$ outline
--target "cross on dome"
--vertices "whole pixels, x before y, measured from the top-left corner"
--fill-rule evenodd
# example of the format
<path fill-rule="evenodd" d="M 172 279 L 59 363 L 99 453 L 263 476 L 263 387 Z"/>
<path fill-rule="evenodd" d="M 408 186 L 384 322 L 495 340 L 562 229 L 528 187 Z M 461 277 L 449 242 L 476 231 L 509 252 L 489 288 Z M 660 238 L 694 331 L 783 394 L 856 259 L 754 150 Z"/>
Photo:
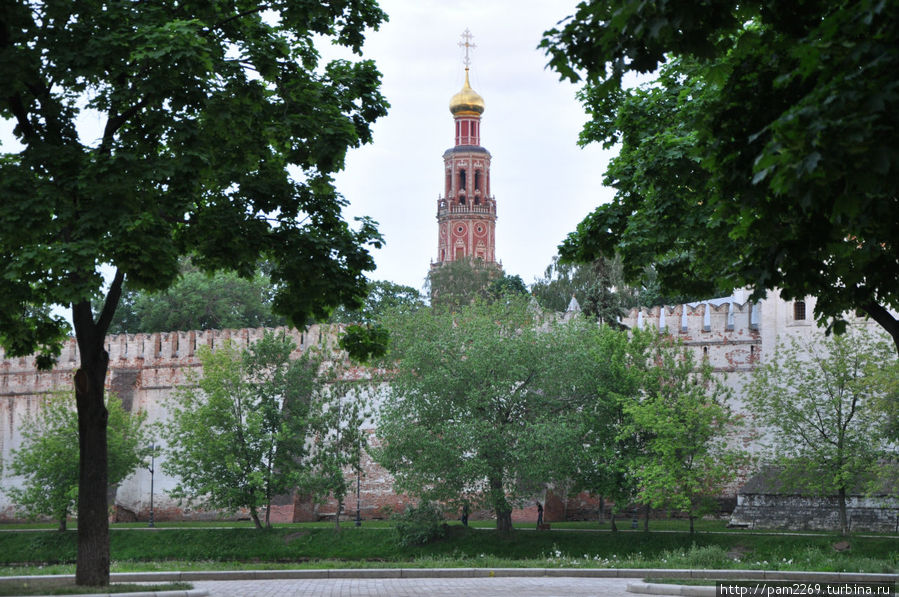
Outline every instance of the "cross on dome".
<path fill-rule="evenodd" d="M 467 27 L 461 36 L 463 39 L 463 41 L 458 42 L 459 47 L 465 47 L 465 56 L 463 62 L 467 70 L 470 66 L 471 62 L 469 54 L 469 49 L 477 48 L 476 44 L 471 43 L 473 36 Z"/>
<path fill-rule="evenodd" d="M 484 112 L 484 99 L 472 89 L 469 82 L 469 73 L 471 61 L 469 51 L 477 46 L 471 42 L 473 36 L 467 27 L 462 35 L 463 41 L 458 42 L 459 47 L 465 47 L 465 55 L 463 61 L 465 68 L 465 78 L 462 90 L 452 97 L 450 103 L 450 111 L 455 115 L 478 115 Z"/>

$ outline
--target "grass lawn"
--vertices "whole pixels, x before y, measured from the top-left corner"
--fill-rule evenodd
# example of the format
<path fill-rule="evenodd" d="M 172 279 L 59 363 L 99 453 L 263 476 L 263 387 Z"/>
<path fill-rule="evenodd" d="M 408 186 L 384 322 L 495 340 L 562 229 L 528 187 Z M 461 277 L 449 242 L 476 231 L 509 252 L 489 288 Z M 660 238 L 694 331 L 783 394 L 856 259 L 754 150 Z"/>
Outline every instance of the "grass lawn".
<path fill-rule="evenodd" d="M 90 587 L 70 585 L 47 587 L 37 587 L 24 584 L 8 584 L 0 585 L 0 596 L 58 595 L 97 594 L 107 594 L 140 592 L 183 591 L 193 589 L 193 584 L 180 583 L 152 584 L 141 584 L 115 583 L 101 587 Z"/>
<path fill-rule="evenodd" d="M 575 532 L 555 529 L 549 532 L 517 531 L 507 536 L 488 529 L 466 529 L 454 523 L 448 537 L 423 547 L 401 548 L 389 522 L 365 522 L 360 529 L 348 524 L 338 533 L 328 523 L 281 525 L 269 530 L 257 531 L 250 525 L 228 528 L 180 524 L 155 529 L 114 527 L 111 537 L 112 571 L 292 568 L 377 567 L 513 567 L 728 568 L 838 571 L 892 573 L 899 571 L 899 536 L 850 536 L 850 550 L 838 552 L 832 546 L 843 539 L 837 535 L 819 534 L 808 536 L 766 534 L 742 531 L 733 533 L 701 532 L 691 535 L 685 532 Z M 0 532 L 0 575 L 73 573 L 77 534 L 73 531 L 36 530 L 25 532 Z M 580 523 L 567 523 L 568 528 L 577 529 Z"/>

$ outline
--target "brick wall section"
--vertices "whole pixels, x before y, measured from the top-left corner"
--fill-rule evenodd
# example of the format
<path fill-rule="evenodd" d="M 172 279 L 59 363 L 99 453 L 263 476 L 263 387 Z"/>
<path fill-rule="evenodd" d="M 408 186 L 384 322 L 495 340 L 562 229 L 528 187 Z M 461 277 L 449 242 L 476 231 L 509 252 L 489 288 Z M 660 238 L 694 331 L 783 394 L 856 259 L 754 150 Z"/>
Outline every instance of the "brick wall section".
<path fill-rule="evenodd" d="M 175 387 L 188 383 L 188 372 L 200 368 L 197 352 L 201 346 L 219 348 L 229 341 L 242 348 L 262 337 L 265 329 L 241 329 L 110 336 L 107 341 L 110 363 L 107 390 L 116 392 L 130 412 L 146 411 L 150 422 L 164 421 L 167 417 L 165 402 Z M 22 441 L 18 429 L 20 422 L 34 413 L 47 393 L 71 388 L 71 379 L 78 362 L 77 346 L 72 338 L 65 345 L 56 368 L 47 372 L 37 371 L 33 358 L 8 358 L 0 351 L 0 458 L 8 463 L 12 450 Z M 703 329 L 704 307 L 681 306 L 666 310 L 665 322 L 672 327 L 680 324 L 681 307 L 687 309 L 687 331 L 677 330 L 677 335 L 702 356 L 702 346 L 708 346 L 717 371 L 738 373 L 751 368 L 760 351 L 747 347 L 760 345 L 758 330 L 749 326 L 747 305 L 737 307 L 737 325 L 727 330 L 728 309 L 726 305 L 711 309 L 711 329 Z M 394 494 L 392 477 L 366 455 L 360 485 L 360 511 L 363 518 L 382 518 L 415 501 L 408 496 Z M 150 472 L 140 469 L 113 491 L 117 517 L 123 520 L 147 520 L 149 513 Z M 175 480 L 163 474 L 158 460 L 154 482 L 154 512 L 156 520 L 215 518 L 222 513 L 198 510 L 176 502 L 165 493 L 174 486 Z M 337 501 L 314 504 L 300 496 L 278 496 L 271 513 L 272 521 L 284 522 L 333 518 L 337 511 Z M 598 507 L 598 499 L 585 494 L 563 500 L 550 493 L 547 497 L 545 520 L 551 522 L 571 518 L 589 518 Z M 309 347 L 335 341 L 335 330 L 326 326 L 312 326 L 304 332 L 288 330 L 297 344 L 297 356 Z M 662 309 L 656 308 L 645 312 L 632 311 L 624 322 L 632 327 L 640 325 L 658 327 Z M 353 488 L 344 505 L 342 517 L 354 518 L 356 511 L 355 475 L 350 474 Z M 512 516 L 517 521 L 536 520 L 536 503 L 527 503 Z M 5 495 L 0 494 L 0 520 L 17 518 L 14 508 Z M 7 475 L 2 478 L 3 485 L 16 484 L 21 480 Z M 490 517 L 490 512 L 472 512 L 471 519 Z M 354 369 L 349 375 L 366 375 L 363 369 Z M 378 443 L 371 428 L 371 443 Z"/>
<path fill-rule="evenodd" d="M 159 422 L 167 419 L 166 400 L 175 387 L 188 383 L 188 373 L 201 367 L 196 351 L 203 346 L 219 348 L 229 341 L 242 348 L 262 337 L 266 329 L 241 329 L 110 336 L 107 341 L 110 363 L 106 390 L 116 392 L 130 412 L 146 411 L 150 422 Z M 46 394 L 56 391 L 69 391 L 78 361 L 78 350 L 73 338 L 64 345 L 57 367 L 51 371 L 37 371 L 33 357 L 9 358 L 0 350 L 0 456 L 3 462 L 9 462 L 14 449 L 21 444 L 20 423 L 35 413 Z M 366 456 L 360 485 L 361 511 L 364 518 L 381 517 L 391 508 L 401 510 L 411 499 L 393 494 L 391 476 Z M 116 505 L 116 517 L 123 520 L 147 520 L 149 515 L 150 473 L 141 468 L 113 491 L 111 503 Z M 221 513 L 198 510 L 176 502 L 165 493 L 174 486 L 176 481 L 163 473 L 158 459 L 154 481 L 154 514 L 156 520 L 179 519 L 205 519 L 218 517 Z M 272 520 L 285 522 L 332 517 L 336 510 L 336 502 L 315 505 L 301 496 L 279 496 L 272 510 Z M 304 332 L 284 329 L 297 343 L 297 357 L 310 346 L 333 345 L 337 331 L 327 326 L 312 326 Z M 14 505 L 0 492 L 0 520 L 13 520 L 18 518 Z M 355 479 L 353 475 L 353 494 L 347 498 L 343 514 L 354 517 L 356 508 Z M 2 486 L 21 483 L 21 479 L 13 476 L 3 467 Z M 362 369 L 350 369 L 349 374 L 355 376 L 366 374 Z M 247 517 L 246 513 L 238 513 L 236 517 Z"/>

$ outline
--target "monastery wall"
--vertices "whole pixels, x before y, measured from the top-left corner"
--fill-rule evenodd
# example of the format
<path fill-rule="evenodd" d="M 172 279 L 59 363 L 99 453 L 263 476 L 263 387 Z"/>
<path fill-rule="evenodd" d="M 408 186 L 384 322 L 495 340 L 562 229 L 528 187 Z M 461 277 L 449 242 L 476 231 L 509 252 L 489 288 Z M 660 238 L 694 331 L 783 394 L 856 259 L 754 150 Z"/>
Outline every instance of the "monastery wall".
<path fill-rule="evenodd" d="M 215 351 L 229 341 L 241 349 L 262 338 L 266 329 L 241 329 L 142 334 L 109 336 L 106 347 L 110 357 L 106 390 L 118 394 L 128 412 L 147 412 L 147 423 L 163 422 L 168 419 L 167 400 L 176 387 L 189 383 L 187 374 L 201 366 L 197 354 L 200 347 L 207 346 Z M 21 444 L 20 423 L 35 415 L 47 394 L 59 391 L 71 391 L 73 374 L 79 363 L 78 349 L 74 339 L 70 339 L 64 346 L 56 367 L 51 371 L 37 371 L 33 357 L 9 358 L 0 350 L 0 464 L 0 487 L 19 486 L 23 479 L 12 475 L 8 465 L 12 458 L 12 451 Z M 384 516 L 385 506 L 400 510 L 409 500 L 393 493 L 391 476 L 366 456 L 360 485 L 361 509 L 365 518 Z M 114 517 L 121 520 L 146 520 L 149 516 L 150 472 L 142 467 L 116 488 L 110 503 L 115 505 Z M 154 477 L 154 513 L 156 520 L 213 518 L 218 513 L 197 511 L 170 498 L 167 492 L 175 487 L 176 480 L 162 472 L 162 459 L 157 459 Z M 313 505 L 299 496 L 279 496 L 273 506 L 272 519 L 279 521 L 308 520 L 333 515 L 337 506 L 335 502 Z M 336 338 L 335 330 L 327 326 L 312 326 L 304 332 L 283 328 L 297 343 L 296 357 L 312 346 L 333 345 Z M 13 504 L 5 493 L 0 492 L 0 520 L 19 519 Z M 344 513 L 355 516 L 356 495 L 347 498 Z M 373 425 L 368 422 L 369 433 L 374 433 Z M 350 370 L 350 375 L 358 375 L 358 371 Z M 157 443 L 164 448 L 164 443 L 157 438 Z"/>
<path fill-rule="evenodd" d="M 692 351 L 696 363 L 706 361 L 712 366 L 714 374 L 732 392 L 728 402 L 737 415 L 746 415 L 747 411 L 743 399 L 744 389 L 754 369 L 761 361 L 763 354 L 763 323 L 764 303 L 753 303 L 748 300 L 748 293 L 737 291 L 734 296 L 672 306 L 659 306 L 650 308 L 632 309 L 620 322 L 631 329 L 655 329 L 661 334 L 668 334 L 679 340 L 688 349 Z M 752 420 L 746 419 L 740 433 L 731 439 L 731 445 L 755 452 L 758 429 Z M 734 487 L 743 479 L 743 475 L 737 475 Z"/>
<path fill-rule="evenodd" d="M 764 432 L 750 417 L 743 403 L 743 390 L 756 366 L 773 355 L 776 344 L 792 337 L 807 339 L 824 334 L 813 322 L 814 298 L 804 300 L 805 318 L 798 319 L 794 302 L 783 301 L 776 292 L 758 303 L 749 302 L 746 290 L 727 297 L 680 305 L 631 310 L 621 322 L 631 329 L 651 329 L 676 337 L 701 360 L 706 359 L 722 382 L 732 390 L 730 404 L 737 413 L 746 415 L 745 427 L 731 442 L 754 453 Z M 188 383 L 188 373 L 201 367 L 197 354 L 201 347 L 219 348 L 229 341 L 241 349 L 263 337 L 265 329 L 241 329 L 110 336 L 106 345 L 111 359 L 106 389 L 116 393 L 130 412 L 147 412 L 149 422 L 165 422 L 168 418 L 166 403 L 175 388 Z M 0 350 L 0 489 L 17 485 L 23 480 L 10 474 L 9 467 L 13 450 L 21 444 L 20 423 L 35 414 L 48 393 L 71 390 L 72 377 L 79 361 L 75 339 L 70 339 L 64 346 L 56 367 L 51 371 L 37 371 L 33 357 L 8 358 Z M 360 481 L 360 509 L 364 518 L 382 517 L 390 510 L 401 510 L 411 499 L 394 493 L 392 477 L 365 454 L 363 458 L 363 475 Z M 114 516 L 120 520 L 146 520 L 149 514 L 150 472 L 141 468 L 117 487 L 110 502 L 115 504 Z M 154 479 L 154 508 L 156 520 L 214 518 L 218 513 L 193 510 L 167 496 L 177 481 L 163 473 L 158 459 Z M 313 520 L 334 515 L 338 505 L 333 501 L 316 506 L 298 496 L 278 496 L 273 505 L 272 519 L 278 521 Z M 547 521 L 568 517 L 593 517 L 598 505 L 594 496 L 578 496 L 565 501 L 547 495 Z M 328 326 L 312 326 L 304 332 L 284 329 L 297 342 L 296 356 L 313 346 L 332 346 L 336 339 L 335 329 Z M 19 517 L 7 495 L 0 491 L 0 521 Z M 353 476 L 343 513 L 352 518 L 356 509 L 356 480 Z M 532 503 L 513 514 L 516 520 L 533 520 L 536 516 Z M 877 328 L 873 322 L 852 316 L 852 323 Z M 377 444 L 372 420 L 366 423 L 372 445 Z M 732 489 L 734 494 L 744 475 L 736 475 Z M 349 375 L 362 375 L 362 370 L 350 370 Z"/>

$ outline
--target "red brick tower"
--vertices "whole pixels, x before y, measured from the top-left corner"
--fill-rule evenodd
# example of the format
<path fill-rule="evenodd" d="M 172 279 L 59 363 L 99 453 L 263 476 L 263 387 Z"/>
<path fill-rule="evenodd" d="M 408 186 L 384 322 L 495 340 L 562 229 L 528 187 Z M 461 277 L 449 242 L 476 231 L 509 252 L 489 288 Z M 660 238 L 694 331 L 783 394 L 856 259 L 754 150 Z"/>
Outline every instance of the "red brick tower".
<path fill-rule="evenodd" d="M 451 98 L 449 108 L 454 117 L 455 131 L 455 145 L 443 154 L 445 166 L 445 187 L 444 196 L 438 196 L 438 256 L 434 266 L 464 258 L 480 260 L 487 264 L 496 264 L 495 243 L 496 204 L 490 192 L 490 167 L 491 155 L 480 143 L 480 122 L 484 107 L 484 99 L 472 89 L 469 82 L 469 49 L 475 47 L 470 41 L 473 35 L 466 29 L 460 46 L 465 47 L 465 81 L 462 89 Z"/>

